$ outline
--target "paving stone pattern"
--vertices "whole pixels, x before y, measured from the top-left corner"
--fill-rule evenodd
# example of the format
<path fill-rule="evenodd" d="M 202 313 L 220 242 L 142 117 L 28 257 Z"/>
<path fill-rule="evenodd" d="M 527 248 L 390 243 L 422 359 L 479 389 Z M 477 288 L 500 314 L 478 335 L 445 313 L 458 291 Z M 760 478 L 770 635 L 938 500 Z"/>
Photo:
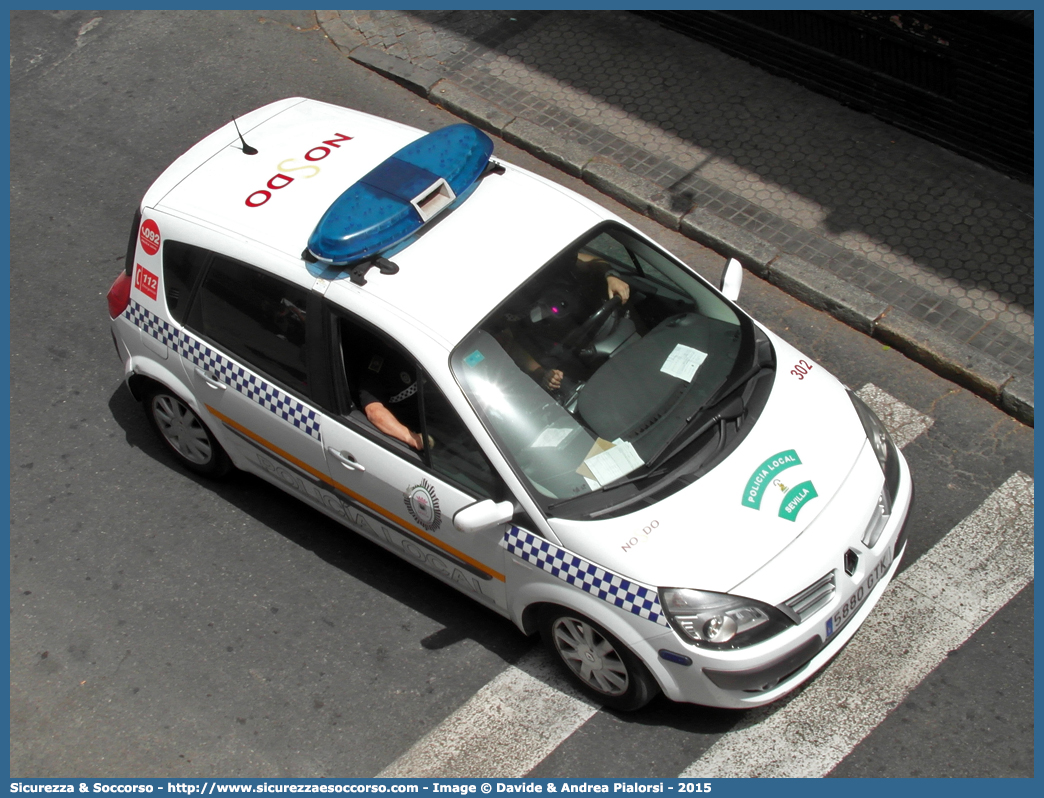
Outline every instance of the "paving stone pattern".
<path fill-rule="evenodd" d="M 1033 189 L 690 39 L 624 12 L 470 11 L 340 11 L 340 19 L 368 45 L 446 79 L 502 109 L 588 149 L 664 189 L 675 211 L 703 208 L 782 250 L 829 272 L 1020 374 L 1033 374 Z"/>

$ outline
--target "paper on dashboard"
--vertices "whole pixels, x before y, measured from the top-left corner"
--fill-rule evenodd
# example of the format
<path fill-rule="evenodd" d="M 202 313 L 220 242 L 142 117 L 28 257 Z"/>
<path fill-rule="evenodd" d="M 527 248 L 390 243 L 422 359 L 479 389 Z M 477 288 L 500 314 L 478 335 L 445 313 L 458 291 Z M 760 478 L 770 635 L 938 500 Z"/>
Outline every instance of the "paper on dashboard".
<path fill-rule="evenodd" d="M 577 472 L 586 478 L 592 478 L 600 485 L 606 485 L 628 474 L 644 463 L 630 442 L 621 441 L 614 444 L 602 439 L 598 439 Z"/>
<path fill-rule="evenodd" d="M 675 347 L 661 368 L 661 371 L 686 382 L 691 382 L 696 372 L 707 357 L 707 353 L 679 343 Z"/>

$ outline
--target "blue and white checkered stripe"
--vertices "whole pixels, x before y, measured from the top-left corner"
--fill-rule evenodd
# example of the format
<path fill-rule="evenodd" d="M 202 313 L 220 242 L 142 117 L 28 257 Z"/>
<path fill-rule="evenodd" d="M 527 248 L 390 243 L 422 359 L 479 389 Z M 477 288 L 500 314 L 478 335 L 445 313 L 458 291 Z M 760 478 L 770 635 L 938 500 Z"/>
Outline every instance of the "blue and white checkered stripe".
<path fill-rule="evenodd" d="M 512 526 L 504 536 L 503 545 L 513 554 L 562 580 L 622 609 L 663 626 L 669 625 L 663 615 L 656 589 L 638 584 L 612 573 L 529 532 Z"/>
<path fill-rule="evenodd" d="M 320 425 L 315 411 L 210 348 L 205 344 L 173 326 L 133 300 L 123 315 L 141 329 L 208 374 L 233 388 L 240 393 L 317 440 L 321 440 Z"/>

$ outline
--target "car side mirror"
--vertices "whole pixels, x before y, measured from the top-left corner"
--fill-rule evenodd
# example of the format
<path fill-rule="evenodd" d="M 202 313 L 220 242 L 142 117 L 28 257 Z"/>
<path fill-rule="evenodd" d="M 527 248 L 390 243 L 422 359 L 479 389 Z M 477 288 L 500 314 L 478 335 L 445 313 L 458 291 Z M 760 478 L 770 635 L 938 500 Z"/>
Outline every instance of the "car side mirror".
<path fill-rule="evenodd" d="M 487 499 L 467 506 L 458 511 L 453 518 L 454 527 L 464 533 L 478 533 L 490 528 L 510 521 L 515 512 L 514 505 L 508 501 L 497 502 Z"/>
<path fill-rule="evenodd" d="M 742 264 L 736 258 L 730 258 L 722 274 L 720 286 L 720 290 L 725 297 L 731 301 L 737 301 L 739 296 L 742 282 L 743 270 Z"/>

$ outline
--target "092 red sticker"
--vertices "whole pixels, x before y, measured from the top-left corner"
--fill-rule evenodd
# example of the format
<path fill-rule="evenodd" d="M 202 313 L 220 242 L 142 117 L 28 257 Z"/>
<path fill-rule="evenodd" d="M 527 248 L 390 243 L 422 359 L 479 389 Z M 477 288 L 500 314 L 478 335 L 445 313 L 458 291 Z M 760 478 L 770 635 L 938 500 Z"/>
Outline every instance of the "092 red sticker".
<path fill-rule="evenodd" d="M 140 242 L 143 250 L 149 255 L 155 255 L 159 250 L 161 241 L 160 232 L 157 225 L 153 220 L 150 219 L 143 222 L 140 229 Z"/>

